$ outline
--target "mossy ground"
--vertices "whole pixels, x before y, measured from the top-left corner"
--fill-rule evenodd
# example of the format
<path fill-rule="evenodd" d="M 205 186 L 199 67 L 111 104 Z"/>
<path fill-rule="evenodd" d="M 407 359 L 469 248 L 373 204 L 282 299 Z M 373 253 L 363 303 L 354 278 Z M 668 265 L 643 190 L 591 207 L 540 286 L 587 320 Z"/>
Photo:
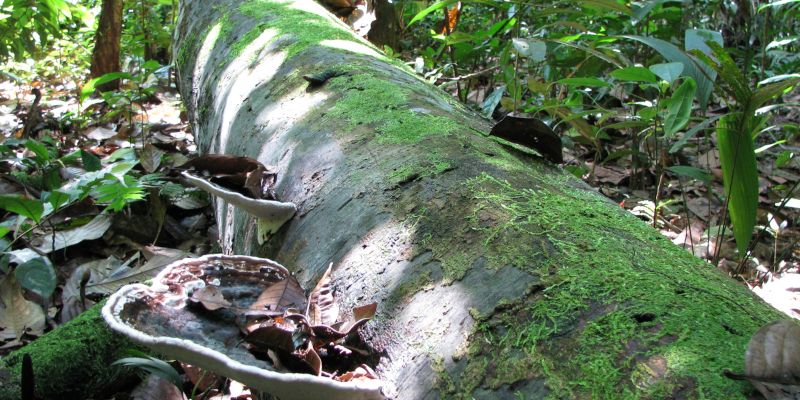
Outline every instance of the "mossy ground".
<path fill-rule="evenodd" d="M 101 303 L 88 310 L 73 320 L 56 330 L 45 335 L 19 350 L 12 353 L 2 360 L 2 368 L 8 372 L 11 380 L 0 386 L 0 400 L 19 399 L 18 383 L 23 355 L 30 353 L 34 370 L 37 397 L 44 399 L 86 399 L 91 394 L 103 393 L 107 389 L 113 387 L 117 379 L 128 373 L 123 368 L 110 366 L 112 362 L 121 357 L 122 352 L 130 348 L 135 348 L 133 344 L 123 337 L 112 332 L 106 325 L 100 313 Z"/>

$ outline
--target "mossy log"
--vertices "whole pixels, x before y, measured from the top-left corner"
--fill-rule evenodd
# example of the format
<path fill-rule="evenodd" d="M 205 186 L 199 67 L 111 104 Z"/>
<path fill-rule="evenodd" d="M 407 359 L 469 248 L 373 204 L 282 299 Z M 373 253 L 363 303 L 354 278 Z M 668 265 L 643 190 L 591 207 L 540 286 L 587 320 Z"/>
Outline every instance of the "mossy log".
<path fill-rule="evenodd" d="M 31 357 L 37 399 L 80 400 L 106 398 L 120 388 L 121 384 L 131 377 L 132 371 L 126 368 L 110 365 L 117 359 L 123 357 L 122 353 L 128 349 L 138 348 L 126 339 L 114 333 L 108 328 L 100 314 L 101 304 L 93 307 L 71 321 L 0 360 L 0 400 L 19 400 L 21 395 L 20 381 L 23 356 L 28 353 Z"/>
<path fill-rule="evenodd" d="M 376 368 L 385 383 L 388 395 L 397 399 L 450 398 L 502 399 L 571 398 L 745 398 L 752 388 L 722 377 L 723 369 L 742 371 L 744 354 L 750 336 L 763 324 L 784 317 L 728 277 L 664 239 L 658 233 L 556 166 L 489 138 L 490 124 L 364 41 L 311 0 L 223 0 L 216 2 L 183 0 L 174 44 L 180 87 L 201 152 L 245 155 L 279 167 L 278 198 L 298 204 L 298 214 L 264 244 L 259 244 L 255 219 L 221 202 L 215 203 L 224 252 L 269 257 L 294 270 L 304 287 L 313 287 L 330 262 L 334 263 L 333 281 L 342 308 L 378 301 L 378 316 L 361 330 L 363 341 L 380 358 Z M 105 340 L 87 348 L 116 353 L 120 342 Z M 80 321 L 41 338 L 56 337 L 80 326 Z M 102 367 L 111 357 L 85 362 Z M 55 369 L 70 363 L 54 360 L 49 367 Z M 94 313 L 90 323 L 102 324 Z M 73 345 L 87 349 L 79 339 Z"/>
<path fill-rule="evenodd" d="M 224 0 L 211 5 L 201 0 L 182 2 L 175 43 L 180 87 L 201 152 L 250 156 L 279 169 L 278 197 L 298 204 L 298 214 L 265 244 L 258 244 L 254 218 L 221 202 L 215 203 L 224 252 L 273 258 L 295 272 L 305 287 L 311 287 L 333 261 L 333 279 L 342 309 L 375 301 L 380 311 L 361 334 L 365 342 L 380 358 L 377 370 L 386 383 L 388 395 L 398 399 L 447 398 L 745 398 L 751 387 L 722 377 L 723 369 L 741 371 L 749 337 L 764 323 L 785 317 L 753 296 L 746 288 L 671 243 L 648 226 L 554 165 L 489 138 L 490 124 L 370 45 L 311 0 Z"/>

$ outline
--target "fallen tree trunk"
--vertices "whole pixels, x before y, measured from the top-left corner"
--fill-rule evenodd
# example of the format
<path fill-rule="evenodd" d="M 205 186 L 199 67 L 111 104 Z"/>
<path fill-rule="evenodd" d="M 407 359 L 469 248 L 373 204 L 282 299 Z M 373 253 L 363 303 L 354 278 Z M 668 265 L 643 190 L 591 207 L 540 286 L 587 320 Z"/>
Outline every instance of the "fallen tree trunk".
<path fill-rule="evenodd" d="M 442 397 L 512 398 L 519 392 L 526 398 L 554 397 L 676 397 L 741 398 L 750 388 L 723 378 L 722 369 L 742 370 L 746 343 L 759 326 L 782 316 L 716 269 L 689 254 L 555 166 L 487 138 L 490 125 L 354 35 L 317 4 L 310 1 L 227 0 L 212 8 L 206 2 L 185 0 L 182 6 L 176 41 L 181 88 L 201 151 L 249 156 L 279 167 L 278 197 L 298 204 L 298 215 L 264 245 L 257 245 L 253 218 L 218 201 L 217 212 L 223 248 L 226 253 L 266 256 L 286 265 L 309 288 L 332 261 L 338 298 L 345 307 L 376 301 L 379 305 L 378 318 L 367 326 L 362 338 L 380 358 L 377 367 L 391 396 L 401 399 Z"/>
<path fill-rule="evenodd" d="M 305 287 L 312 287 L 331 261 L 335 264 L 333 280 L 342 308 L 378 301 L 378 315 L 362 331 L 363 340 L 373 353 L 388 395 L 400 399 L 448 397 L 473 398 L 626 398 L 744 398 L 750 387 L 722 378 L 722 369 L 743 370 L 743 356 L 749 338 L 761 325 L 783 316 L 712 267 L 673 245 L 649 227 L 554 166 L 488 138 L 490 125 L 359 38 L 310 0 L 283 2 L 261 0 L 208 2 L 183 0 L 176 41 L 180 85 L 201 152 L 247 155 L 280 167 L 278 197 L 298 204 L 298 214 L 263 246 L 258 244 L 254 218 L 218 201 L 217 212 L 224 252 L 271 257 L 294 271 Z M 113 355 L 120 343 L 102 341 L 92 349 Z M 53 340 L 74 331 L 69 324 L 45 336 Z M 49 368 L 80 368 L 84 366 L 54 362 Z M 19 351 L 5 360 L 19 360 Z"/>

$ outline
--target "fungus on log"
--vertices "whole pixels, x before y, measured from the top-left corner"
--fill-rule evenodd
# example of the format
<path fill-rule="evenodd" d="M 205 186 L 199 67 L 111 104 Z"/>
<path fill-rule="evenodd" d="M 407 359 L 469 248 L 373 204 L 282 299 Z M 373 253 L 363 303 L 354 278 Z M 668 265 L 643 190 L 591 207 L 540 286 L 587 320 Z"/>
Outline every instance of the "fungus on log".
<path fill-rule="evenodd" d="M 283 400 L 328 399 L 336 400 L 381 399 L 380 382 L 376 380 L 341 382 L 325 377 L 299 373 L 280 372 L 269 362 L 258 358 L 243 345 L 239 325 L 245 311 L 251 308 L 265 288 L 291 278 L 290 274 L 283 266 L 270 260 L 243 256 L 210 255 L 194 259 L 181 260 L 169 265 L 155 278 L 151 287 L 139 284 L 125 286 L 111 296 L 103 309 L 103 316 L 113 330 L 158 353 L 199 367 L 240 382 L 257 391 L 271 394 Z M 212 286 L 223 300 L 209 300 L 217 304 L 212 307 L 189 307 L 190 300 L 196 292 Z"/>

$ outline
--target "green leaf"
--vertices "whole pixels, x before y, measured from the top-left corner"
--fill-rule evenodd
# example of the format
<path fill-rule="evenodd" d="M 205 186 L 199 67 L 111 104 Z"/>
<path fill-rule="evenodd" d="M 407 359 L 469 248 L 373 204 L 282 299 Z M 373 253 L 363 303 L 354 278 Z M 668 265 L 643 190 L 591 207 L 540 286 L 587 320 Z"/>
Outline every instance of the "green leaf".
<path fill-rule="evenodd" d="M 51 157 L 46 146 L 42 143 L 32 140 L 27 140 L 24 145 L 26 148 L 34 153 L 36 162 L 39 164 L 43 164 L 48 161 L 50 161 Z"/>
<path fill-rule="evenodd" d="M 628 67 L 612 71 L 610 75 L 616 79 L 623 81 L 643 82 L 652 83 L 658 82 L 658 77 L 645 67 L 632 66 L 634 67 Z"/>
<path fill-rule="evenodd" d="M 80 152 L 81 158 L 84 168 L 88 171 L 96 171 L 101 169 L 101 160 L 97 156 L 90 152 L 81 149 Z"/>
<path fill-rule="evenodd" d="M 753 97 L 749 105 L 748 111 L 753 112 L 758 108 L 768 101 L 784 93 L 788 89 L 800 83 L 800 78 L 796 77 L 795 77 L 768 84 L 759 88 L 753 93 Z"/>
<path fill-rule="evenodd" d="M 540 62 L 546 60 L 546 52 L 547 48 L 545 43 L 540 40 L 529 38 L 524 39 L 514 38 L 512 41 L 512 45 L 514 49 L 520 56 L 528 58 L 533 61 Z"/>
<path fill-rule="evenodd" d="M 50 204 L 54 210 L 58 209 L 61 206 L 70 202 L 70 195 L 61 191 L 55 190 L 51 192 L 42 192 L 42 199 Z"/>
<path fill-rule="evenodd" d="M 710 183 L 712 178 L 711 174 L 707 171 L 699 168 L 688 166 L 672 166 L 667 168 L 670 171 L 680 176 L 684 176 L 692 178 L 701 181 L 705 183 Z"/>
<path fill-rule="evenodd" d="M 173 384 L 178 388 L 182 388 L 182 381 L 177 371 L 169 364 L 162 360 L 148 356 L 147 355 L 146 358 L 142 357 L 128 357 L 120 359 L 112 363 L 112 365 L 119 365 L 138 368 L 161 378 Z"/>
<path fill-rule="evenodd" d="M 690 120 L 694 96 L 696 89 L 696 85 L 693 79 L 687 77 L 684 81 L 672 95 L 667 106 L 667 114 L 664 121 L 664 132 L 667 137 L 671 137 L 685 126 Z"/>
<path fill-rule="evenodd" d="M 26 262 L 16 267 L 15 272 L 16 277 L 21 286 L 33 292 L 46 299 L 50 297 L 55 289 L 57 281 L 56 273 L 49 259 L 42 257 L 37 257 Z"/>
<path fill-rule="evenodd" d="M 677 62 L 672 62 L 670 63 L 665 63 L 650 65 L 649 70 L 651 71 L 663 80 L 671 84 L 680 76 L 684 69 L 683 63 Z"/>
<path fill-rule="evenodd" d="M 706 108 L 714 84 L 713 84 L 716 74 L 712 68 L 704 64 L 698 62 L 692 57 L 674 45 L 663 40 L 644 36 L 630 35 L 622 35 L 620 37 L 638 41 L 654 49 L 666 59 L 671 62 L 681 62 L 684 66 L 683 74 L 692 77 L 695 81 L 697 85 L 696 95 L 701 109 Z"/>
<path fill-rule="evenodd" d="M 682 0 L 649 0 L 651 1 L 638 2 L 641 4 L 634 4 L 632 7 L 632 21 L 635 26 L 640 20 L 641 21 L 657 6 L 664 3 L 672 1 L 683 2 Z"/>
<path fill-rule="evenodd" d="M 721 45 L 723 44 L 723 38 L 720 32 L 704 29 L 687 29 L 684 34 L 684 39 L 685 43 L 684 45 L 685 51 L 689 52 L 693 50 L 698 50 L 707 55 L 713 54 L 712 50 L 706 42 L 711 41 Z"/>
<path fill-rule="evenodd" d="M 485 117 L 490 118 L 498 104 L 499 104 L 506 90 L 506 85 L 500 85 L 490 94 L 486 97 L 481 107 L 481 114 Z"/>
<path fill-rule="evenodd" d="M 81 89 L 79 98 L 79 102 L 82 103 L 87 98 L 94 93 L 98 85 L 99 86 L 111 82 L 118 79 L 132 79 L 132 75 L 130 73 L 116 72 L 111 72 L 113 73 L 108 73 L 96 78 L 90 79 Z"/>
<path fill-rule="evenodd" d="M 717 135 L 720 160 L 723 172 L 723 179 L 725 190 L 728 200 L 728 209 L 733 227 L 734 235 L 740 256 L 744 258 L 749 243 L 752 237 L 752 232 L 756 222 L 756 215 L 758 203 L 758 173 L 754 149 L 754 143 L 751 133 L 742 128 L 741 113 L 724 115 L 717 124 Z"/>
<path fill-rule="evenodd" d="M 464 3 L 477 3 L 486 5 L 496 7 L 500 6 L 500 3 L 489 0 L 469 0 L 465 1 L 461 0 L 444 0 L 435 3 L 423 10 L 416 14 L 412 19 L 407 25 L 407 27 L 412 25 L 417 22 L 423 19 L 429 14 L 435 11 L 455 4 L 460 1 Z"/>
<path fill-rule="evenodd" d="M 556 81 L 558 83 L 570 86 L 575 86 L 598 87 L 611 87 L 612 85 L 608 82 L 601 80 L 597 78 L 587 77 L 576 77 L 574 78 L 566 78 Z"/>
<path fill-rule="evenodd" d="M 28 199 L 19 196 L 9 195 L 0 195 L 0 208 L 1 208 L 32 220 L 39 223 L 44 210 L 43 202 L 38 200 Z"/>
<path fill-rule="evenodd" d="M 707 119 L 691 128 L 691 129 L 684 133 L 685 134 L 670 147 L 669 153 L 673 154 L 679 151 L 683 147 L 685 146 L 687 142 L 699 132 L 708 127 L 713 122 L 720 118 L 720 116 L 715 116 Z"/>
<path fill-rule="evenodd" d="M 583 7 L 589 7 L 593 8 L 620 12 L 627 15 L 631 15 L 631 9 L 625 5 L 621 4 L 614 0 L 581 0 L 577 2 Z"/>
<path fill-rule="evenodd" d="M 781 6 L 782 5 L 793 3 L 800 1 L 800 0 L 779 0 L 770 3 L 759 6 L 758 11 L 759 12 L 760 12 L 768 8 Z"/>

